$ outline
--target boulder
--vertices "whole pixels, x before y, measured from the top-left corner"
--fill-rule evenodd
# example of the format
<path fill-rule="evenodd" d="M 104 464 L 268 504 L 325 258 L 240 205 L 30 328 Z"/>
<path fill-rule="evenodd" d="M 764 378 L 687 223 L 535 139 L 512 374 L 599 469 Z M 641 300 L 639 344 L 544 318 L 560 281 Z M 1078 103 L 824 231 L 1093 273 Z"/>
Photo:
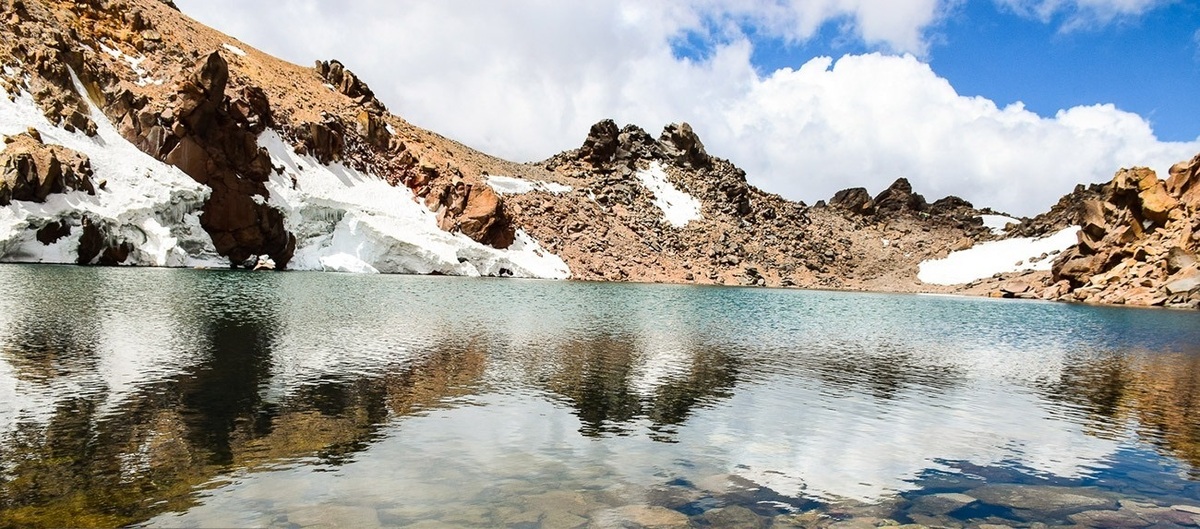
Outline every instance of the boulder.
<path fill-rule="evenodd" d="M 1182 203 L 1192 208 L 1200 208 L 1200 154 L 1188 162 L 1181 162 L 1173 166 L 1169 172 L 1169 177 L 1166 181 L 1165 186 L 1168 192 Z"/>
<path fill-rule="evenodd" d="M 619 146 L 619 136 L 621 132 L 614 121 L 610 119 L 605 119 L 591 126 L 588 135 L 580 149 L 580 158 L 594 165 L 599 165 L 611 161 L 616 153 Z"/>
<path fill-rule="evenodd" d="M 847 210 L 856 214 L 865 215 L 871 214 L 875 212 L 875 202 L 871 197 L 866 189 L 861 187 L 855 187 L 841 190 L 835 193 L 828 203 L 828 206 Z"/>
<path fill-rule="evenodd" d="M 464 234 L 476 241 L 498 248 L 506 248 L 514 242 L 515 231 L 503 209 L 503 204 L 499 195 L 488 185 L 474 185 L 469 188 L 459 225 Z"/>
<path fill-rule="evenodd" d="M 1100 200 L 1088 200 L 1083 203 L 1082 213 L 1079 222 L 1083 232 L 1087 234 L 1092 240 L 1097 241 L 1101 240 L 1106 234 L 1109 228 L 1106 218 L 1106 212 L 1105 203 Z"/>
<path fill-rule="evenodd" d="M 704 148 L 703 144 L 688 123 L 668 124 L 658 140 L 667 156 L 672 156 L 677 164 L 699 168 L 709 166 L 711 161 Z"/>
<path fill-rule="evenodd" d="M 1034 514 L 1038 517 L 1066 515 L 1089 510 L 1104 509 L 1115 509 L 1118 503 L 1114 497 L 1099 490 L 1077 487 L 1010 484 L 995 484 L 982 486 L 966 492 L 967 495 L 989 505 L 1004 507 Z"/>
<path fill-rule="evenodd" d="M 1167 192 L 1165 184 L 1155 178 L 1153 185 L 1139 192 L 1139 196 L 1141 200 L 1142 216 L 1161 226 L 1166 223 L 1170 212 L 1179 206 L 1179 202 Z"/>
<path fill-rule="evenodd" d="M 1200 289 L 1200 265 L 1193 263 L 1193 264 L 1173 274 L 1168 279 L 1164 287 L 1167 292 L 1171 294 L 1183 294 Z"/>
<path fill-rule="evenodd" d="M 40 135 L 33 131 L 4 138 L 7 145 L 4 151 L 0 151 L 0 206 L 8 205 L 12 200 L 44 202 L 50 194 L 74 191 L 84 191 L 95 195 L 95 190 L 91 180 L 94 173 L 87 155 L 56 145 L 47 145 L 41 142 Z"/>
<path fill-rule="evenodd" d="M 898 178 L 892 185 L 874 198 L 877 216 L 887 216 L 906 211 L 913 212 L 920 212 L 928 209 L 928 204 L 922 195 L 914 193 L 911 185 L 906 178 Z"/>
<path fill-rule="evenodd" d="M 1169 249 L 1167 253 L 1166 265 L 1169 274 L 1174 274 L 1183 269 L 1196 264 L 1198 260 L 1195 254 L 1177 246 Z"/>
<path fill-rule="evenodd" d="M 931 215 L 947 216 L 958 215 L 969 215 L 976 218 L 977 213 L 974 209 L 973 204 L 957 196 L 950 195 L 936 201 L 929 206 L 928 210 Z M 979 222 L 982 223 L 982 218 Z"/>
<path fill-rule="evenodd" d="M 177 121 L 172 129 L 175 145 L 160 159 L 179 168 L 195 180 L 211 188 L 212 192 L 202 209 L 201 226 L 211 236 L 217 251 L 236 265 L 248 261 L 253 256 L 267 255 L 280 268 L 285 268 L 295 249 L 295 237 L 286 231 L 283 214 L 265 202 L 268 192 L 264 184 L 269 178 L 272 169 L 269 154 L 257 145 L 256 133 L 272 122 L 270 104 L 262 90 L 256 87 L 242 87 L 233 99 L 226 98 L 225 93 L 229 79 L 228 64 L 216 51 L 200 60 L 176 87 L 177 103 L 172 115 Z M 140 119 L 135 128 L 141 127 Z"/>

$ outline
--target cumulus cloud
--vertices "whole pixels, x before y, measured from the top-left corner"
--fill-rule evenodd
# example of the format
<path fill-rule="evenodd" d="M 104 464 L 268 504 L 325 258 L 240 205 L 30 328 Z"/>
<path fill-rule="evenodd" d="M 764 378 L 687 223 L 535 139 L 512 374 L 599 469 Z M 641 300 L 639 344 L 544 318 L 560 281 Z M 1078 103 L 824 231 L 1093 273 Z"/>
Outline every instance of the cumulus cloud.
<path fill-rule="evenodd" d="M 1020 15 L 1032 18 L 1048 23 L 1061 16 L 1063 22 L 1060 29 L 1067 31 L 1100 27 L 1132 17 L 1137 16 L 1168 3 L 1173 0 L 996 0 L 998 5 L 1007 8 Z"/>
<path fill-rule="evenodd" d="M 1018 104 L 1001 108 L 984 98 L 963 96 L 914 55 L 872 54 L 813 59 L 801 67 L 760 74 L 751 62 L 753 43 L 738 30 L 748 24 L 762 25 L 758 31 L 796 40 L 810 39 L 825 23 L 882 49 L 921 52 L 924 33 L 951 1 L 883 2 L 871 0 L 756 0 L 752 2 L 566 2 L 535 0 L 507 2 L 404 3 L 382 0 L 336 3 L 313 0 L 282 3 L 241 2 L 234 0 L 176 0 L 184 11 L 268 52 L 305 65 L 316 59 L 339 58 L 370 84 L 395 114 L 487 152 L 519 161 L 536 160 L 579 145 L 591 124 L 605 117 L 646 127 L 653 135 L 667 122 L 690 121 L 712 154 L 725 157 L 747 170 L 751 181 L 769 191 L 811 203 L 845 187 L 863 186 L 875 193 L 903 175 L 932 200 L 950 193 L 1016 214 L 1032 214 L 1045 209 L 1077 183 L 1107 180 L 1121 166 L 1149 165 L 1161 171 L 1200 150 L 1200 142 L 1160 143 L 1146 120 L 1108 105 L 1071 108 L 1044 118 Z M 712 50 L 701 60 L 678 57 L 670 44 L 688 33 L 712 36 Z"/>

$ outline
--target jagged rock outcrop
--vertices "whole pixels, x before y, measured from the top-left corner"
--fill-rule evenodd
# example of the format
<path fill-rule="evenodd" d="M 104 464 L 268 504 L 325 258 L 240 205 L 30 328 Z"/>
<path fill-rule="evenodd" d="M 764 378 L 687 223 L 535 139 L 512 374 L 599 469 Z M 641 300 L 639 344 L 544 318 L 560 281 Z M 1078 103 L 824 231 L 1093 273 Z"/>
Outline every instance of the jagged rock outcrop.
<path fill-rule="evenodd" d="M 971 203 L 956 196 L 947 196 L 929 205 L 923 196 L 915 192 L 906 178 L 898 178 L 893 184 L 873 198 L 864 187 L 847 188 L 836 192 L 826 205 L 833 210 L 844 211 L 862 222 L 889 222 L 901 219 L 915 219 L 925 223 L 951 226 L 966 231 L 968 246 L 976 240 L 989 238 L 980 216 L 985 212 L 975 209 Z M 960 249 L 964 242 L 961 238 L 954 249 Z"/>
<path fill-rule="evenodd" d="M 875 213 L 875 202 L 866 189 L 862 187 L 855 187 L 841 190 L 835 193 L 833 197 L 828 201 L 828 206 L 845 210 L 860 215 L 869 215 Z"/>
<path fill-rule="evenodd" d="M 357 104 L 376 114 L 381 114 L 387 111 L 386 107 L 377 99 L 372 89 L 349 70 L 338 60 L 316 61 L 315 68 L 318 74 L 339 92 L 356 101 Z"/>
<path fill-rule="evenodd" d="M 1169 181 L 1164 181 L 1148 168 L 1122 169 L 1110 182 L 1099 189 L 1099 198 L 1085 201 L 1079 211 L 1079 243 L 1054 261 L 1051 292 L 1063 298 L 1096 303 L 1181 306 L 1200 308 L 1200 270 L 1196 263 L 1196 255 L 1200 247 L 1200 193 L 1193 192 L 1200 184 L 1200 155 L 1190 162 L 1173 166 Z"/>
<path fill-rule="evenodd" d="M 225 93 L 229 77 L 228 62 L 215 50 L 200 60 L 185 79 L 177 86 L 177 103 L 160 114 L 140 113 L 135 128 L 140 145 L 148 143 L 152 146 L 159 143 L 158 136 L 167 135 L 161 146 L 174 145 L 162 158 L 213 190 L 201 216 L 201 225 L 210 235 L 218 252 L 236 265 L 260 255 L 267 255 L 280 267 L 285 267 L 295 249 L 295 237 L 286 231 L 282 213 L 265 203 L 268 193 L 264 184 L 268 180 L 272 167 L 268 153 L 257 145 L 254 130 L 270 122 L 269 102 L 260 90 L 244 89 L 239 103 L 231 103 Z M 165 150 L 158 146 L 150 152 L 160 154 Z"/>
<path fill-rule="evenodd" d="M 39 133 L 35 129 L 28 132 L 4 138 L 5 148 L 0 154 L 0 206 L 7 206 L 12 200 L 44 202 L 50 194 L 79 190 L 94 194 L 95 190 L 91 180 L 93 171 L 87 156 L 61 146 L 44 144 Z"/>
<path fill-rule="evenodd" d="M 913 192 L 913 188 L 907 179 L 902 177 L 897 179 L 893 184 L 879 194 L 874 199 L 876 215 L 883 217 L 893 216 L 905 212 L 925 212 L 928 208 L 928 204 L 923 196 Z"/>

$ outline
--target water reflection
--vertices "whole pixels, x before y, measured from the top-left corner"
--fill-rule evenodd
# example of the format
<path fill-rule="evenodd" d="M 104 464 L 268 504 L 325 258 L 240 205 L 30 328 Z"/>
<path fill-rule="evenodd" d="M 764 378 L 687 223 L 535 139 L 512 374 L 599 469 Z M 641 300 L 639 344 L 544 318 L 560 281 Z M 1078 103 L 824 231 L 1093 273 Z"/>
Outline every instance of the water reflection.
<path fill-rule="evenodd" d="M 1099 437 L 1116 438 L 1125 424 L 1135 424 L 1138 433 L 1142 438 L 1191 464 L 1193 477 L 1200 477 L 1196 470 L 1200 465 L 1200 421 L 1195 414 L 1200 408 L 1200 350 L 1192 354 L 1156 354 L 1128 352 L 1115 352 L 1078 358 L 1064 368 L 1060 377 L 1042 387 L 1047 399 L 1064 403 L 1084 416 L 1092 434 Z"/>
<path fill-rule="evenodd" d="M 337 507 L 398 524 L 434 520 L 461 526 L 514 525 L 549 515 L 535 506 L 561 502 L 560 491 L 589 491 L 561 521 L 596 520 L 594 512 L 643 502 L 663 506 L 704 523 L 709 509 L 745 503 L 762 516 L 822 505 L 827 515 L 851 500 L 895 506 L 887 515 L 913 521 L 902 506 L 919 496 L 999 482 L 1101 487 L 1146 498 L 1187 498 L 1196 489 L 1163 484 L 1200 466 L 1200 320 L 1192 313 L 1118 311 L 1040 304 L 997 304 L 987 301 L 782 291 L 392 277 L 0 266 L 0 409 L 0 527 L 113 526 L 153 519 L 152 525 L 301 524 L 306 509 Z"/>
<path fill-rule="evenodd" d="M 572 339 L 562 345 L 556 372 L 548 378 L 547 388 L 565 398 L 581 422 L 580 432 L 587 437 L 606 434 L 629 435 L 635 432 L 639 420 L 648 419 L 651 439 L 670 443 L 677 429 L 697 408 L 711 405 L 730 396 L 738 378 L 738 359 L 719 349 L 699 346 L 691 351 L 677 346 L 660 349 L 638 349 L 638 337 L 629 335 L 617 336 L 602 335 L 586 340 Z"/>

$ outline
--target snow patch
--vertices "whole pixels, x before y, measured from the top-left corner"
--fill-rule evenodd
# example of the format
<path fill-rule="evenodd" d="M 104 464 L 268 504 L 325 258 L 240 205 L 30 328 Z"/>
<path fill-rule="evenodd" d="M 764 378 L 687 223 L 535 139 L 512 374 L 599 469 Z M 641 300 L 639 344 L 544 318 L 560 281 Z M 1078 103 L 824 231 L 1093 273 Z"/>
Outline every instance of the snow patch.
<path fill-rule="evenodd" d="M 990 229 L 993 234 L 1000 235 L 1004 234 L 1006 231 L 1006 227 L 1008 223 L 1016 224 L 1020 223 L 1020 220 L 1004 215 L 980 215 L 981 218 L 985 227 Z"/>
<path fill-rule="evenodd" d="M 146 58 L 145 56 L 135 57 L 128 55 L 117 49 L 108 47 L 102 43 L 99 43 L 101 50 L 114 58 L 122 60 L 129 64 L 132 71 L 139 76 L 135 83 L 137 86 L 160 85 L 164 84 L 164 80 L 151 77 L 150 74 L 142 65 Z"/>
<path fill-rule="evenodd" d="M 287 227 L 297 238 L 297 249 L 289 267 L 294 269 L 368 273 L 402 273 L 476 276 L 480 275 L 562 279 L 570 277 L 570 270 L 558 256 L 546 251 L 528 234 L 518 229 L 515 242 L 507 249 L 501 250 L 480 244 L 460 233 L 448 233 L 438 228 L 435 214 L 418 202 L 406 186 L 393 187 L 377 176 L 363 173 L 339 163 L 326 165 L 309 156 L 298 155 L 273 129 L 259 135 L 258 143 L 270 153 L 273 165 L 283 167 L 283 172 L 273 174 L 267 185 L 270 192 L 269 203 L 285 213 Z"/>
<path fill-rule="evenodd" d="M 95 196 L 82 191 L 50 195 L 44 203 L 16 201 L 0 209 L 0 262 L 75 263 L 81 230 L 83 216 L 103 227 L 109 234 L 135 246 L 125 264 L 148 266 L 218 266 L 227 263 L 216 252 L 210 237 L 200 226 L 198 214 L 210 191 L 180 171 L 145 154 L 123 138 L 103 114 L 89 102 L 90 116 L 97 126 L 97 136 L 89 137 L 81 132 L 70 133 L 48 122 L 28 93 L 21 93 L 12 101 L 0 97 L 0 134 L 13 135 L 32 127 L 38 130 L 46 144 L 60 145 L 88 155 L 94 171 L 93 181 L 107 180 L 105 190 L 97 187 Z M 44 245 L 35 238 L 37 230 L 53 221 L 71 226 L 70 234 L 49 245 Z M 77 78 L 73 78 L 77 92 L 85 93 Z"/>
<path fill-rule="evenodd" d="M 1081 229 L 1073 225 L 1045 238 L 1016 238 L 982 243 L 968 249 L 951 253 L 946 258 L 924 261 L 919 266 L 918 279 L 925 283 L 945 285 L 961 284 L 988 277 L 1000 273 L 1050 269 L 1053 258 L 1038 259 L 1043 254 L 1053 254 L 1063 251 L 1077 243 L 1077 234 Z"/>
<path fill-rule="evenodd" d="M 244 57 L 247 55 L 245 51 L 237 47 L 227 43 L 221 44 L 224 49 L 235 55 L 240 57 Z"/>
<path fill-rule="evenodd" d="M 648 169 L 637 171 L 636 175 L 643 185 L 654 194 L 654 205 L 663 211 L 665 220 L 677 228 L 684 227 L 689 221 L 701 219 L 701 204 L 697 199 L 675 187 L 671 184 L 663 167 L 659 162 L 652 162 Z"/>
<path fill-rule="evenodd" d="M 502 195 L 509 194 L 523 194 L 535 191 L 540 191 L 552 194 L 561 194 L 570 192 L 574 189 L 570 186 L 556 183 L 523 179 L 505 176 L 491 175 L 486 177 L 486 183 L 497 193 Z"/>

